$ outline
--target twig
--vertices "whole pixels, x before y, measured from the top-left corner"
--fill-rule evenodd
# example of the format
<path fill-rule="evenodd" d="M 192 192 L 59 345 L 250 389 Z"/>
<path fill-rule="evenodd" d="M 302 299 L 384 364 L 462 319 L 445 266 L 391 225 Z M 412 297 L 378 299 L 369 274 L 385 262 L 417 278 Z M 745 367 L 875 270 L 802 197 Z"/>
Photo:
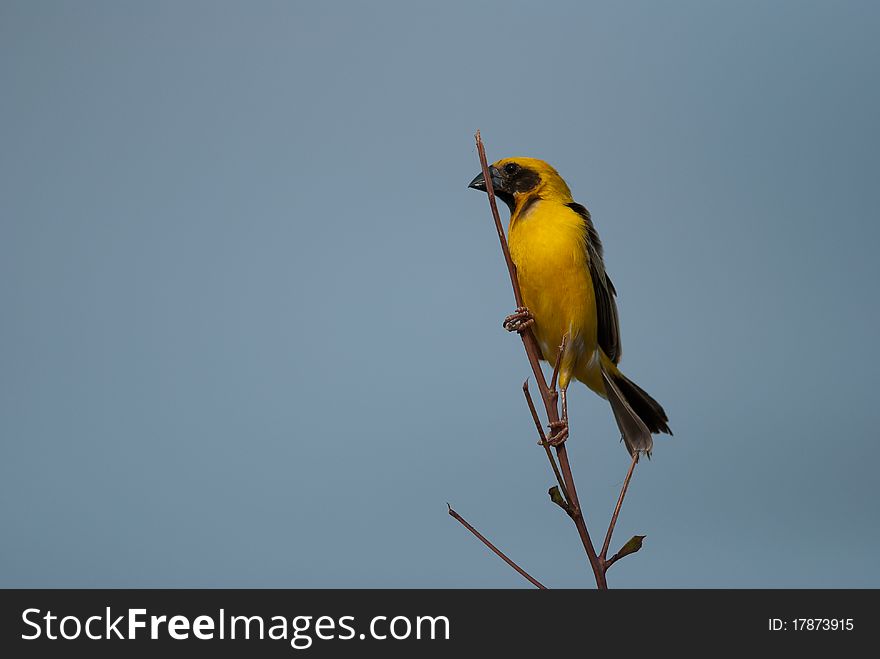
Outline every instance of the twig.
<path fill-rule="evenodd" d="M 594 574 L 598 589 L 607 589 L 604 569 L 592 543 L 579 502 L 565 444 L 563 443 L 555 448 L 571 509 L 571 517 L 574 522 Z M 475 135 L 476 144 L 492 213 L 504 257 L 507 265 L 517 307 L 524 307 L 514 264 L 511 258 L 506 238 L 499 215 L 484 145 L 478 130 Z M 553 424 L 560 420 L 555 397 L 548 387 L 540 366 L 541 351 L 530 326 L 519 334 L 522 340 L 544 404 L 549 422 Z"/>
<path fill-rule="evenodd" d="M 570 506 L 570 502 L 567 491 L 555 459 L 551 450 L 547 443 L 547 439 L 542 427 L 538 414 L 531 396 L 528 385 L 528 379 L 523 384 L 523 391 L 540 439 L 540 443 L 544 449 L 550 463 L 566 505 Z"/>
<path fill-rule="evenodd" d="M 506 238 L 498 210 L 495 196 L 484 148 L 479 130 L 477 130 L 475 137 L 481 164 L 482 172 L 487 190 L 491 210 L 495 223 L 496 230 L 501 243 L 516 301 L 518 307 L 523 307 L 520 288 L 516 275 L 516 269 L 511 257 L 507 244 Z"/>
<path fill-rule="evenodd" d="M 546 587 L 520 567 L 480 533 L 462 517 L 447 503 L 449 515 L 456 519 L 459 522 L 498 556 L 517 572 L 539 589 L 546 589 Z"/>
<path fill-rule="evenodd" d="M 638 464 L 639 453 L 635 452 L 624 481 L 617 503 L 610 521 L 601 552 L 600 557 L 606 570 L 613 561 L 606 561 L 607 554 L 619 513 L 637 462 Z M 615 556 L 614 560 L 618 560 Z"/>

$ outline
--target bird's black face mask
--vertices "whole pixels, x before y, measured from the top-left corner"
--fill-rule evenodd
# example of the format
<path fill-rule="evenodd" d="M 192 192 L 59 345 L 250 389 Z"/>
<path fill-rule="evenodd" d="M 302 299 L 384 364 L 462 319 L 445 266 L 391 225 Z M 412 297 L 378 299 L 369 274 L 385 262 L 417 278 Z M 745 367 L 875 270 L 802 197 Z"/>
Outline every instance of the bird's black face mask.
<path fill-rule="evenodd" d="M 493 189 L 495 196 L 504 201 L 512 213 L 514 209 L 514 196 L 508 189 L 508 179 L 495 167 L 490 165 L 489 170 Z M 486 182 L 482 171 L 471 181 L 468 187 L 481 191 L 487 192 Z"/>
<path fill-rule="evenodd" d="M 506 203 L 512 214 L 515 208 L 515 193 L 526 193 L 536 188 L 540 182 L 540 177 L 538 173 L 515 162 L 508 162 L 500 169 L 493 166 L 488 167 L 493 189 L 497 197 Z M 482 191 L 486 191 L 486 180 L 481 172 L 470 182 L 469 187 Z"/>

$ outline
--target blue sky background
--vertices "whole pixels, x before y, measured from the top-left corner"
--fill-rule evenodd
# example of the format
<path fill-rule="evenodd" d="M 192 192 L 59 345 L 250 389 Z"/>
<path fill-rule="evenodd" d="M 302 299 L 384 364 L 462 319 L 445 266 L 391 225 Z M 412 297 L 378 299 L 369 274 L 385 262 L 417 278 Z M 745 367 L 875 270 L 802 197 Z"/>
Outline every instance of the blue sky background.
<path fill-rule="evenodd" d="M 620 299 L 625 371 L 666 406 L 675 435 L 658 439 L 653 460 L 638 467 L 613 545 L 645 533 L 645 548 L 609 572 L 611 587 L 880 586 L 877 455 L 878 275 L 880 5 L 871 2 L 365 3 L 245 2 L 4 2 L 0 11 L 0 586 L 517 587 L 528 585 L 446 515 L 446 501 L 548 586 L 590 586 L 591 577 L 571 523 L 545 496 L 553 481 L 519 390 L 529 370 L 519 341 L 499 327 L 514 305 L 484 196 L 465 188 L 478 169 L 472 135 L 481 128 L 491 157 L 530 155 L 553 162 L 594 216 Z M 592 532 L 600 539 L 628 463 L 607 404 L 579 385 L 571 394 L 573 466 Z"/>

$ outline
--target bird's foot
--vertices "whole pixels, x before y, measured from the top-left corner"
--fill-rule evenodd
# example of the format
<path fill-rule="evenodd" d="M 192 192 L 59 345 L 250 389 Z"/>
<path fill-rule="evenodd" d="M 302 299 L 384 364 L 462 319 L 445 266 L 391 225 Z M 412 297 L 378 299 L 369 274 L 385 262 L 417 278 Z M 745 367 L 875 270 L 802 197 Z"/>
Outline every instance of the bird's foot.
<path fill-rule="evenodd" d="M 566 441 L 569 435 L 569 428 L 568 421 L 565 419 L 549 423 L 549 427 L 552 432 L 552 434 L 544 441 L 538 443 L 544 445 L 554 447 L 558 447 Z"/>
<path fill-rule="evenodd" d="M 506 317 L 503 323 L 503 327 L 508 331 L 521 333 L 534 324 L 535 320 L 530 311 L 525 307 L 518 307 L 513 314 Z"/>

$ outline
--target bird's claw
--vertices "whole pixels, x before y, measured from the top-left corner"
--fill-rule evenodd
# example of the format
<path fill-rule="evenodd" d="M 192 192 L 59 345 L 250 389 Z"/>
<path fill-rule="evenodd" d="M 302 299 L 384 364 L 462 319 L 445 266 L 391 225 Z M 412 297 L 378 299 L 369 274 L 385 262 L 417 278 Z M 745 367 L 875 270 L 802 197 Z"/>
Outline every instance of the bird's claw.
<path fill-rule="evenodd" d="M 530 311 L 525 307 L 518 307 L 513 314 L 506 317 L 503 323 L 503 327 L 508 331 L 521 333 L 534 324 L 535 320 Z"/>
<path fill-rule="evenodd" d="M 558 447 L 566 441 L 569 435 L 569 430 L 568 421 L 563 419 L 558 421 L 552 422 L 549 425 L 550 430 L 554 432 L 545 440 L 538 443 L 540 444 L 554 447 Z"/>

